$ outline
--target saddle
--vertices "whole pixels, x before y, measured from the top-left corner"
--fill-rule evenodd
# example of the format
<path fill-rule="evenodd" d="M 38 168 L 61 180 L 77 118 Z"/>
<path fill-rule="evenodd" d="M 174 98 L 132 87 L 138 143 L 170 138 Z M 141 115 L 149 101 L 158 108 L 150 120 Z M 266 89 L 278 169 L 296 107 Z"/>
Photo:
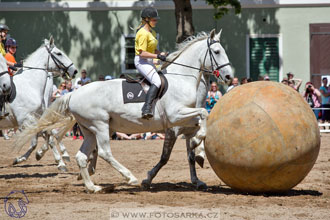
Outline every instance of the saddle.
<path fill-rule="evenodd" d="M 122 87 L 123 97 L 124 104 L 129 103 L 134 103 L 145 102 L 147 92 L 148 92 L 150 86 L 150 82 L 141 75 L 137 75 L 136 79 L 128 75 L 124 75 L 125 79 L 122 83 Z M 163 72 L 162 71 L 158 71 L 161 81 L 161 86 L 158 92 L 156 99 L 160 99 L 166 92 L 168 87 L 168 82 Z"/>

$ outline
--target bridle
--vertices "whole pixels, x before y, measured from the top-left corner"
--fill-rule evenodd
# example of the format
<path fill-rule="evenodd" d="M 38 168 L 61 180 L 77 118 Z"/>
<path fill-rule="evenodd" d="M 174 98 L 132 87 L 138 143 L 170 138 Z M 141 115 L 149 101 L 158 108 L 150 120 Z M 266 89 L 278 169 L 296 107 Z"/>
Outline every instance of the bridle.
<path fill-rule="evenodd" d="M 50 48 L 45 45 L 45 47 L 48 53 L 48 59 L 46 68 L 33 67 L 27 66 L 23 66 L 23 68 L 34 69 L 43 70 L 47 72 L 48 72 L 49 66 L 49 62 L 50 58 L 52 59 L 56 66 L 60 71 L 63 78 L 65 75 L 65 77 L 70 78 L 70 77 L 68 73 L 68 69 L 74 64 L 72 63 L 67 66 L 63 65 L 65 64 L 59 60 L 52 52 L 52 51 L 54 48 L 55 47 Z"/>
<path fill-rule="evenodd" d="M 198 70 L 201 72 L 205 72 L 213 74 L 215 77 L 219 78 L 224 82 L 226 81 L 224 80 L 219 71 L 220 70 L 225 67 L 232 64 L 230 62 L 220 65 L 217 62 L 211 50 L 210 46 L 215 43 L 220 43 L 219 41 L 211 40 L 209 36 L 207 40 L 207 45 L 208 47 L 206 52 L 204 58 L 203 64 L 201 68 L 199 68 L 183 64 L 174 62 L 172 61 L 165 61 L 165 62 L 182 66 L 189 68 Z M 209 54 L 211 63 L 211 66 L 212 70 L 211 70 L 204 68 L 205 66 L 206 59 L 208 54 Z M 217 68 L 214 68 L 215 67 Z"/>
<path fill-rule="evenodd" d="M 0 72 L 0 77 L 1 77 L 6 74 L 10 74 L 9 73 L 7 69 L 6 71 Z"/>
<path fill-rule="evenodd" d="M 220 70 L 224 67 L 232 64 L 230 62 L 220 65 L 217 62 L 211 50 L 211 45 L 215 43 L 219 43 L 220 45 L 220 41 L 211 40 L 208 36 L 207 43 L 208 48 L 205 54 L 204 60 L 203 62 L 203 66 L 205 66 L 205 62 L 206 60 L 207 54 L 209 54 L 211 63 L 212 71 L 211 71 L 216 77 L 222 79 L 220 80 L 225 81 L 221 75 L 219 71 Z M 214 66 L 216 67 L 214 70 Z"/>

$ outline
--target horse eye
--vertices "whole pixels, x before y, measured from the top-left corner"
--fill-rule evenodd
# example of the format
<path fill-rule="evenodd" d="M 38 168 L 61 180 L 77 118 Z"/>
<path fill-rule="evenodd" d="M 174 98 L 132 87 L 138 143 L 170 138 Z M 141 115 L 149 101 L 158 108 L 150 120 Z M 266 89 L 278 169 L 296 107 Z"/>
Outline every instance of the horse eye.
<path fill-rule="evenodd" d="M 216 54 L 219 54 L 220 52 L 221 51 L 217 50 L 213 52 Z"/>
<path fill-rule="evenodd" d="M 62 54 L 63 53 L 60 52 L 56 53 L 56 55 L 61 56 Z"/>

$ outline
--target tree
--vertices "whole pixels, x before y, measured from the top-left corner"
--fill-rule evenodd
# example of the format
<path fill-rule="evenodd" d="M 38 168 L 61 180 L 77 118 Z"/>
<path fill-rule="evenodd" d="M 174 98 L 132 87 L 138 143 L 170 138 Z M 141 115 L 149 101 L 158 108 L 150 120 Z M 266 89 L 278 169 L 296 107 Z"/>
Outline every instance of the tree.
<path fill-rule="evenodd" d="M 192 18 L 192 9 L 190 0 L 173 0 L 175 4 L 175 11 L 177 30 L 176 42 L 179 43 L 183 41 L 188 37 L 194 34 L 194 28 Z M 240 0 L 205 0 L 209 5 L 213 5 L 216 11 L 214 15 L 214 19 L 219 19 L 223 16 L 229 12 L 228 6 L 230 6 L 234 8 L 236 14 L 240 13 L 241 11 L 241 5 L 239 1 Z"/>

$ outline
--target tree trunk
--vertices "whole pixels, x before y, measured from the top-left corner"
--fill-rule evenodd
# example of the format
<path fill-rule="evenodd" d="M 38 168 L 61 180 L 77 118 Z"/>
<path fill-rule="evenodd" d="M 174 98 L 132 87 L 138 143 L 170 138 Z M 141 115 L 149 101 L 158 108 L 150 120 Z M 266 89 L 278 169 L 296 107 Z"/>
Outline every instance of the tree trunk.
<path fill-rule="evenodd" d="M 190 0 L 173 0 L 175 4 L 175 14 L 176 18 L 177 30 L 176 43 L 180 43 L 190 36 L 194 34 L 194 29 L 192 19 L 192 9 L 191 5 Z"/>

